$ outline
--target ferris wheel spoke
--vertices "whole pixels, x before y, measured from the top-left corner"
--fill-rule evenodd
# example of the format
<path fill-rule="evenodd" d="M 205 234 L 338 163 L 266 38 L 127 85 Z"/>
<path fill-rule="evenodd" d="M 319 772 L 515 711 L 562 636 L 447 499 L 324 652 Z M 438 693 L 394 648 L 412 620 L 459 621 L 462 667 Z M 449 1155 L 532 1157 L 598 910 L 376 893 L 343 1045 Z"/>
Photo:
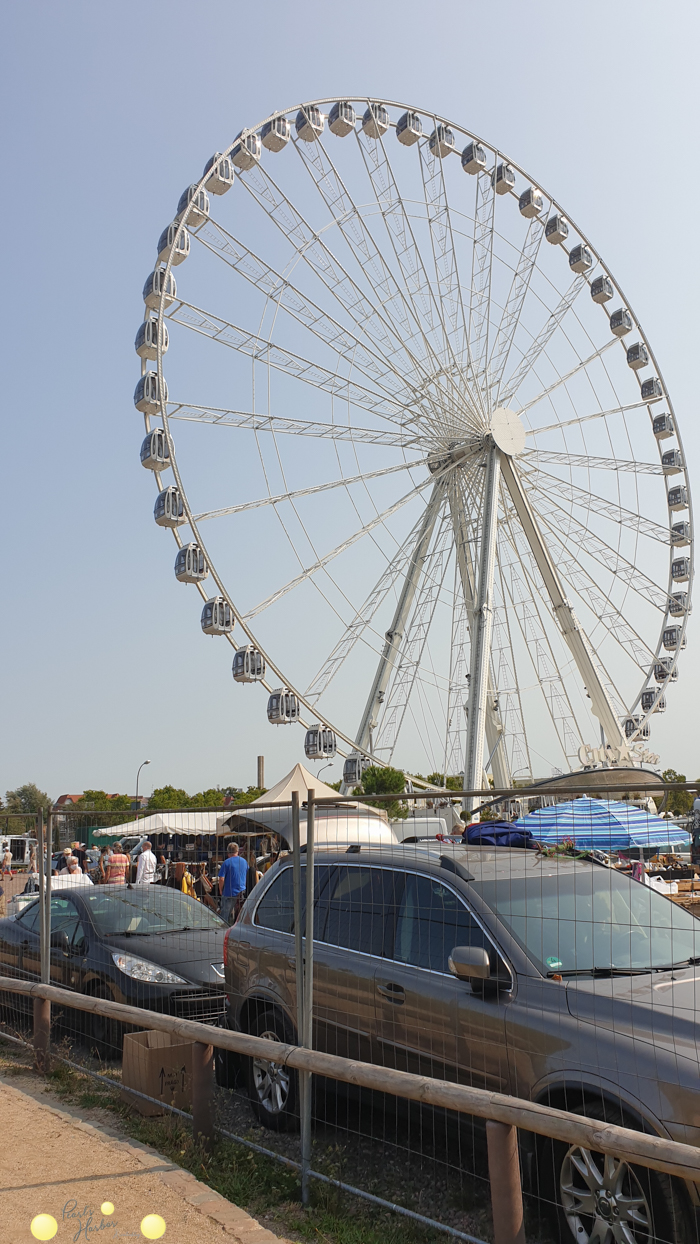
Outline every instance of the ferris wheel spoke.
<path fill-rule="evenodd" d="M 369 348 L 366 335 L 361 338 L 327 313 L 284 276 L 275 270 L 215 221 L 210 220 L 196 234 L 198 240 L 267 297 L 274 305 L 279 307 L 341 357 L 350 361 L 365 376 L 394 396 L 406 397 L 406 380 L 381 354 Z"/>
<path fill-rule="evenodd" d="M 537 261 L 540 247 L 544 234 L 543 221 L 537 217 L 530 220 L 523 245 L 489 359 L 489 385 L 491 396 L 491 407 L 496 408 L 500 403 L 500 386 L 507 364 L 512 344 L 517 331 L 526 297 L 530 286 L 530 280 Z"/>
<path fill-rule="evenodd" d="M 184 302 L 179 302 L 174 309 L 166 313 L 168 318 L 198 333 L 218 341 L 240 353 L 334 396 L 349 401 L 393 422 L 405 423 L 421 418 L 422 412 L 414 412 L 413 419 L 406 419 L 407 407 L 388 396 L 375 393 L 370 389 L 325 368 L 320 364 L 289 351 L 269 340 Z"/>
<path fill-rule="evenodd" d="M 382 708 L 382 715 L 377 727 L 373 750 L 378 754 L 388 752 L 388 763 L 391 763 L 417 676 L 421 666 L 428 638 L 442 590 L 452 550 L 450 516 L 443 510 L 439 530 L 422 568 L 422 573 L 393 674 Z"/>
<path fill-rule="evenodd" d="M 640 401 L 624 404 L 604 410 L 547 425 L 547 426 L 526 430 L 526 437 L 536 437 L 551 432 L 557 432 L 571 426 L 578 427 L 585 423 L 618 415 L 623 415 L 636 410 L 647 410 L 650 405 L 661 400 L 660 397 L 645 401 Z"/>
<path fill-rule="evenodd" d="M 536 467 L 539 462 L 551 464 L 559 464 L 570 467 L 580 467 L 591 470 L 607 470 L 628 472 L 646 475 L 665 475 L 660 463 L 655 463 L 615 458 L 576 454 L 530 448 L 523 453 L 522 457 L 523 461 L 532 462 Z"/>
<path fill-rule="evenodd" d="M 566 373 L 541 391 L 534 397 L 518 408 L 518 412 L 521 416 L 527 412 L 573 378 L 585 371 L 615 345 L 619 346 L 619 339 L 611 335 L 611 338 L 586 358 L 580 361 Z M 507 405 L 514 393 L 501 394 L 500 399 L 503 405 Z M 554 324 L 552 328 L 552 335 L 558 325 Z M 546 330 L 552 317 L 545 326 Z M 542 352 L 538 350 L 538 356 Z M 534 348 L 535 342 L 530 349 Z"/>
<path fill-rule="evenodd" d="M 295 588 L 309 579 L 380 524 L 386 522 L 390 517 L 422 492 L 433 480 L 429 478 L 417 486 L 381 513 L 320 559 L 244 615 L 246 620 L 252 619 L 286 595 Z"/>
<path fill-rule="evenodd" d="M 587 513 L 592 513 L 637 532 L 666 545 L 670 543 L 669 530 L 652 520 L 644 517 L 590 491 L 586 491 L 579 487 L 539 468 L 526 467 L 523 462 L 523 477 L 529 488 L 543 490 L 546 486 L 556 487 L 558 497 L 580 507 Z"/>
<path fill-rule="evenodd" d="M 307 223 L 305 219 L 262 167 L 258 166 L 241 179 L 241 183 L 279 229 L 290 244 L 295 245 L 299 256 L 310 268 L 351 318 L 362 335 L 369 335 L 380 351 L 412 383 L 429 382 L 430 374 L 420 359 L 414 356 L 387 311 L 381 299 L 377 306 L 352 278 L 321 238 Z"/>
<path fill-rule="evenodd" d="M 421 446 L 423 438 L 413 435 L 405 435 L 387 430 L 356 427 L 340 423 L 327 423 L 289 418 L 261 413 L 237 411 L 188 404 L 184 405 L 168 403 L 168 419 L 241 428 L 258 432 L 272 432 L 276 434 L 302 435 L 318 439 L 346 441 L 407 449 Z"/>
<path fill-rule="evenodd" d="M 591 646 L 567 598 L 555 564 L 548 549 L 532 508 L 512 459 L 503 454 L 501 465 L 502 474 L 523 531 L 543 581 L 556 619 L 590 697 L 593 711 L 600 722 L 610 745 L 619 746 L 625 741 L 615 710 L 603 681 Z"/>
<path fill-rule="evenodd" d="M 574 280 L 555 308 L 550 314 L 544 325 L 523 356 L 516 370 L 505 383 L 500 399 L 504 406 L 508 406 L 526 378 L 533 370 L 537 362 L 577 298 L 584 288 L 588 288 L 585 276 L 579 275 Z"/>
<path fill-rule="evenodd" d="M 495 213 L 495 192 L 490 171 L 480 171 L 477 175 L 470 305 L 468 338 L 470 343 L 472 388 L 485 396 L 480 405 L 486 397 L 485 388 L 488 348 Z"/>
<path fill-rule="evenodd" d="M 267 506 L 293 501 L 327 491 L 369 481 L 374 479 L 420 467 L 425 465 L 425 459 L 416 459 L 410 462 L 403 462 L 394 466 L 360 474 L 301 489 L 242 503 L 235 505 L 201 513 L 194 516 L 196 522 L 200 522 L 213 518 L 217 518 Z"/>

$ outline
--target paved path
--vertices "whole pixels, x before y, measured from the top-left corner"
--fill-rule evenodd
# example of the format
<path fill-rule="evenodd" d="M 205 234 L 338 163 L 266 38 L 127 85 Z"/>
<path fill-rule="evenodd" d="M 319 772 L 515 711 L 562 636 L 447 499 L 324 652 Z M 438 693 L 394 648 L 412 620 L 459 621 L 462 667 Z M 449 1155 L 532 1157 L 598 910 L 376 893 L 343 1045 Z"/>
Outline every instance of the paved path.
<path fill-rule="evenodd" d="M 59 1222 L 54 1244 L 96 1244 L 124 1238 L 143 1241 L 140 1224 L 145 1215 L 158 1214 L 166 1221 L 164 1244 L 209 1244 L 214 1240 L 234 1240 L 241 1244 L 280 1244 L 280 1239 L 248 1215 L 152 1149 L 124 1137 L 108 1123 L 96 1122 L 93 1113 L 55 1104 L 33 1077 L 22 1077 L 19 1083 L 12 1077 L 0 1075 L 0 1239 L 8 1244 L 35 1244 L 29 1227 L 33 1217 L 46 1212 Z M 115 1212 L 103 1216 L 100 1206 L 112 1202 Z"/>

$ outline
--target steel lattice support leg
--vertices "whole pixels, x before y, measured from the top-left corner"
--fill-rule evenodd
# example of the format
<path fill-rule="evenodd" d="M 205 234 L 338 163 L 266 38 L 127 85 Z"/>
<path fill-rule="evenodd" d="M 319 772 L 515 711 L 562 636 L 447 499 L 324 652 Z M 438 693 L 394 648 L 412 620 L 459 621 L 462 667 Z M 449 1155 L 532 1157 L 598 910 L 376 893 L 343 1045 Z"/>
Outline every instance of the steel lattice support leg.
<path fill-rule="evenodd" d="M 484 743 L 487 713 L 487 697 L 493 623 L 493 591 L 496 545 L 498 500 L 501 462 L 501 451 L 493 442 L 488 449 L 484 492 L 478 586 L 471 649 L 470 691 L 469 700 L 464 780 L 464 789 L 473 790 L 481 787 L 483 779 Z M 474 797 L 465 797 L 464 808 L 469 813 L 474 806 Z"/>

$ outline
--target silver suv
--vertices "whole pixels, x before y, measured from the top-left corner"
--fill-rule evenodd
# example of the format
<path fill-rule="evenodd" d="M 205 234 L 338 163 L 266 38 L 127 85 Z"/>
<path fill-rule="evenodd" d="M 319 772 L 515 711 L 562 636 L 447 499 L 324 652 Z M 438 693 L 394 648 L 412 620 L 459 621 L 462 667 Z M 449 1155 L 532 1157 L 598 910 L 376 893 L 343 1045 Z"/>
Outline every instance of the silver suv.
<path fill-rule="evenodd" d="M 696 993 L 700 974 L 700 922 L 670 900 L 624 874 L 588 860 L 543 856 L 534 851 L 478 848 L 437 844 L 318 852 L 315 864 L 314 959 L 314 1046 L 323 1051 L 522 1097 L 700 1145 L 700 1088 Z M 696 1186 L 560 1143 L 524 1138 L 526 1164 L 542 1195 L 557 1206 L 561 1233 L 578 1244 L 690 1238 L 700 1200 Z M 258 884 L 227 936 L 225 957 L 230 1026 L 294 1044 L 296 1004 L 292 860 L 286 856 Z M 265 1125 L 280 1130 L 297 1125 L 296 1073 L 272 1063 L 249 1059 L 246 1072 L 252 1107 Z"/>

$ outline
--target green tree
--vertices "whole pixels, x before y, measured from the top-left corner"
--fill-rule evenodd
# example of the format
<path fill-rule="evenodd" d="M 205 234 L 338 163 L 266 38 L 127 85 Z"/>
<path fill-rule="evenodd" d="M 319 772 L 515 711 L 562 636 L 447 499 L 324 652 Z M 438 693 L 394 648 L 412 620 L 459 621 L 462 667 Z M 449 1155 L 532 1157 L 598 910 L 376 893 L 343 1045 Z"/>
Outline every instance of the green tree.
<path fill-rule="evenodd" d="M 436 772 L 428 775 L 426 780 L 433 785 L 443 787 L 441 788 L 457 791 L 463 790 L 463 775 L 449 775 L 446 779 L 444 774 Z"/>
<path fill-rule="evenodd" d="M 405 776 L 403 772 L 391 767 L 370 766 L 363 773 L 361 786 L 356 788 L 354 793 L 364 796 L 394 794 L 402 793 L 405 789 Z M 376 801 L 366 797 L 364 803 L 384 809 L 391 819 L 404 818 L 408 815 L 406 804 L 397 800 L 385 801 Z"/>
<path fill-rule="evenodd" d="M 180 808 L 187 808 L 191 806 L 191 799 L 187 792 L 180 788 L 170 785 L 155 789 L 149 799 L 148 811 L 162 810 L 168 810 Z"/>
<path fill-rule="evenodd" d="M 687 815 L 692 808 L 694 796 L 692 791 L 670 791 L 666 793 L 665 810 L 675 815 Z M 686 782 L 686 776 L 670 768 L 663 771 L 662 777 L 665 782 L 673 783 L 678 782 Z"/>
<path fill-rule="evenodd" d="M 5 811 L 12 813 L 35 813 L 41 810 L 46 814 L 52 806 L 53 802 L 50 797 L 33 783 L 27 783 L 17 788 L 6 792 L 6 800 Z"/>

